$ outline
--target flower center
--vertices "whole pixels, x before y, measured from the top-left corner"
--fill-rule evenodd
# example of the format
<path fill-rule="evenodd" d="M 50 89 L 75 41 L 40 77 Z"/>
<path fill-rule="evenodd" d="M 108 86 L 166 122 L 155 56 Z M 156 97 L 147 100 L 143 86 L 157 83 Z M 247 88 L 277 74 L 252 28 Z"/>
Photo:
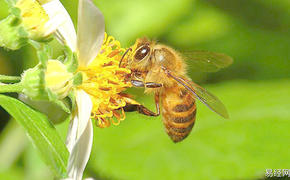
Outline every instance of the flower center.
<path fill-rule="evenodd" d="M 119 63 L 123 54 L 125 50 L 120 47 L 120 42 L 116 40 L 111 36 L 105 35 L 105 39 L 100 51 L 95 60 L 86 67 L 82 67 L 78 70 L 83 73 L 83 83 L 78 87 L 89 94 L 92 100 L 93 106 L 92 114 L 92 118 L 96 120 L 97 125 L 101 127 L 106 127 L 110 126 L 111 122 L 116 125 L 120 123 L 120 121 L 124 120 L 125 116 L 123 108 L 126 104 L 125 98 L 126 99 L 125 95 L 120 92 L 124 91 L 126 88 L 131 87 L 131 84 L 124 79 L 132 72 L 128 69 L 119 67 Z M 115 117 L 116 121 L 112 118 Z"/>

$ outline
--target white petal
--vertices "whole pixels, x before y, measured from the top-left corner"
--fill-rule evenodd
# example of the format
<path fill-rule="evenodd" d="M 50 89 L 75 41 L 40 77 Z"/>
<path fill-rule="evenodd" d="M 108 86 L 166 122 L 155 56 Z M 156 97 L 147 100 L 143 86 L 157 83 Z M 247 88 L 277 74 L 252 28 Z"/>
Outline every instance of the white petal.
<path fill-rule="evenodd" d="M 69 130 L 67 136 L 66 142 L 68 150 L 71 152 L 77 141 L 84 131 L 87 126 L 87 125 L 90 120 L 91 113 L 92 109 L 92 103 L 90 98 L 88 94 L 82 90 L 78 90 L 76 93 L 76 97 L 77 109 L 78 113 L 70 123 Z"/>
<path fill-rule="evenodd" d="M 69 177 L 75 180 L 81 180 L 83 175 L 84 170 L 89 159 L 91 151 L 93 139 L 93 130 L 92 121 L 89 121 L 86 128 L 78 140 L 73 148 L 69 158 L 68 167 L 68 177 Z"/>
<path fill-rule="evenodd" d="M 82 176 L 90 155 L 93 139 L 93 131 L 92 122 L 90 118 L 92 107 L 92 103 L 89 95 L 82 90 L 79 90 L 76 92 L 77 114 L 71 122 L 70 125 L 66 143 L 68 149 L 70 153 L 68 167 L 67 169 L 68 173 L 68 177 L 77 180 L 81 180 Z"/>
<path fill-rule="evenodd" d="M 101 47 L 102 43 L 104 39 L 105 26 L 104 22 L 104 18 L 102 14 L 99 9 L 95 6 L 91 0 L 79 0 L 78 13 L 78 24 L 77 41 L 77 45 L 79 62 L 81 66 L 87 66 L 97 55 Z"/>
<path fill-rule="evenodd" d="M 78 124 L 79 122 L 77 116 L 75 116 L 71 121 L 69 125 L 68 131 L 66 139 L 66 145 L 69 152 L 71 153 L 74 146 L 75 146 L 77 139 Z"/>
<path fill-rule="evenodd" d="M 73 52 L 76 51 L 76 32 L 72 21 L 69 14 L 68 13 L 59 0 L 53 0 L 46 3 L 42 5 L 48 15 L 52 20 L 57 19 L 56 24 L 58 24 L 61 20 L 62 22 L 58 27 L 59 36 L 61 36 L 57 39 L 60 39 L 65 42 L 61 42 L 64 43 L 70 47 Z"/>
<path fill-rule="evenodd" d="M 47 36 L 55 32 L 60 26 L 64 24 L 66 20 L 64 16 L 58 15 L 57 15 L 53 17 L 50 17 L 49 21 L 45 24 L 45 28 L 47 29 L 45 34 L 43 35 L 46 36 Z"/>

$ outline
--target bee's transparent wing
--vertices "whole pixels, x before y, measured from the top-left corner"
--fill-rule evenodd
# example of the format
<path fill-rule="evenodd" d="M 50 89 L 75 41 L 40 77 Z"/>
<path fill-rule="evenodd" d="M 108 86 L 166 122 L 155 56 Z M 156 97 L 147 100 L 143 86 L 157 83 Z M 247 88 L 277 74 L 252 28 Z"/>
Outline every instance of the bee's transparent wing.
<path fill-rule="evenodd" d="M 206 51 L 191 51 L 189 52 L 182 52 L 183 57 L 187 60 L 193 70 L 194 69 L 195 71 L 206 72 L 215 72 L 232 64 L 233 60 L 231 57 L 221 53 L 210 52 Z"/>
<path fill-rule="evenodd" d="M 168 75 L 174 79 L 180 84 L 184 86 L 187 90 L 191 92 L 193 96 L 194 96 L 202 102 L 212 110 L 221 116 L 225 118 L 229 118 L 228 112 L 227 112 L 226 108 L 222 102 L 215 96 L 200 86 L 185 78 L 183 78 L 175 76 L 170 72 L 165 70 L 165 71 Z"/>
<path fill-rule="evenodd" d="M 191 83 L 191 91 L 195 93 L 192 93 L 202 102 L 206 105 L 213 111 L 225 118 L 229 118 L 229 116 L 225 106 L 224 105 L 218 98 L 209 92 L 205 89 L 198 85 L 192 82 Z"/>

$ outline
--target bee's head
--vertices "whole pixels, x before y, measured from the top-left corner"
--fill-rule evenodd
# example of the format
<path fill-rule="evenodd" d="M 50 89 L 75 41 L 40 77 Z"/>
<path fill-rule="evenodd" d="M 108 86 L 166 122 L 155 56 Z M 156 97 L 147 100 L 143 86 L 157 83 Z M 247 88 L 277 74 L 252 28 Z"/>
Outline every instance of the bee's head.
<path fill-rule="evenodd" d="M 161 66 L 173 69 L 176 64 L 176 58 L 177 54 L 173 49 L 161 44 L 158 44 L 154 41 L 150 41 L 146 38 L 141 38 L 136 40 L 135 44 L 131 47 L 132 51 L 133 52 L 129 55 L 128 62 L 128 67 L 131 69 L 142 71 L 148 71 L 154 66 Z"/>
<path fill-rule="evenodd" d="M 154 46 L 155 42 L 150 41 L 146 38 L 140 38 L 136 40 L 135 44 L 131 47 L 132 51 L 132 52 L 129 56 L 128 61 L 128 65 L 130 69 L 134 69 L 142 71 L 146 71 L 151 67 L 152 63 L 151 57 L 152 53 L 152 47 Z"/>

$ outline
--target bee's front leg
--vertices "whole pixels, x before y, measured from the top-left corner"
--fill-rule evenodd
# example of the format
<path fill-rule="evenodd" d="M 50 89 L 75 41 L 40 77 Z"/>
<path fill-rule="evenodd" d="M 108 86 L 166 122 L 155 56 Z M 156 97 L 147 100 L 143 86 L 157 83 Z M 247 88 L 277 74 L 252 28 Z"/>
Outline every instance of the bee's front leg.
<path fill-rule="evenodd" d="M 152 82 L 148 82 L 144 84 L 144 82 L 137 80 L 131 80 L 131 84 L 136 87 L 140 87 L 153 88 L 157 88 L 162 87 L 162 84 Z"/>

